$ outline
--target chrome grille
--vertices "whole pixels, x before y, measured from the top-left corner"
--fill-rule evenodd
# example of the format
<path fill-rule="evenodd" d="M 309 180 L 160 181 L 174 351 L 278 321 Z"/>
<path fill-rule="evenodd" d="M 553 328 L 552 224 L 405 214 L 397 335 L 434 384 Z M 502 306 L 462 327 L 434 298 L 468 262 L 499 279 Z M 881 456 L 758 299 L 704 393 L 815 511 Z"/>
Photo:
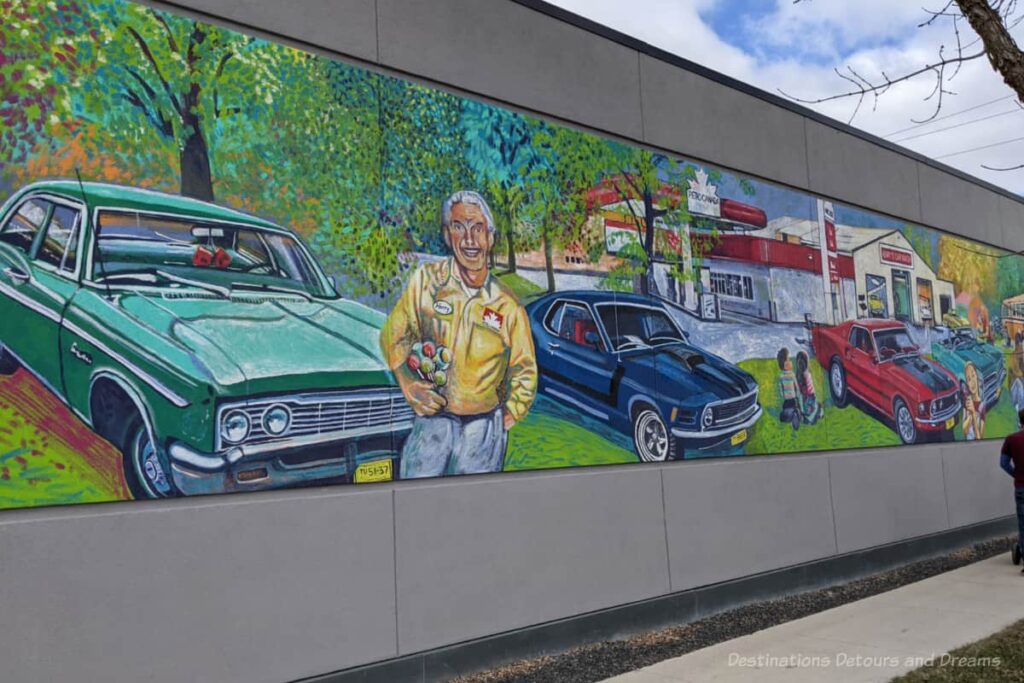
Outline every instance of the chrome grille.
<path fill-rule="evenodd" d="M 712 406 L 713 425 L 723 425 L 742 418 L 756 403 L 757 395 L 756 391 L 739 398 L 723 402 Z"/>
<path fill-rule="evenodd" d="M 1001 368 L 988 374 L 983 381 L 983 394 L 986 399 L 993 398 L 1000 387 L 1005 376 L 1005 370 Z"/>
<path fill-rule="evenodd" d="M 958 403 L 958 398 L 956 392 L 933 400 L 932 405 L 932 413 L 938 413 L 943 411 Z"/>
<path fill-rule="evenodd" d="M 250 446 L 271 443 L 287 445 L 290 440 L 322 436 L 324 441 L 387 433 L 407 428 L 415 415 L 398 388 L 377 390 L 298 395 L 261 399 L 242 404 L 224 405 L 219 412 L 220 417 L 230 410 L 238 409 L 246 413 L 251 423 L 250 434 L 243 444 Z M 264 431 L 262 417 L 265 410 L 273 405 L 284 405 L 291 411 L 292 419 L 287 432 L 275 438 Z"/>

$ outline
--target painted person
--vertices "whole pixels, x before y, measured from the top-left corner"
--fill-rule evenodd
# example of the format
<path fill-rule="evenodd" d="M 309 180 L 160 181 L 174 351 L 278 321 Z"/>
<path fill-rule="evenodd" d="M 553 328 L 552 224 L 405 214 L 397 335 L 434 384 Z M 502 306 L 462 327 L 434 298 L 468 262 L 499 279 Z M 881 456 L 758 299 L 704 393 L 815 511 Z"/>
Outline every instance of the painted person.
<path fill-rule="evenodd" d="M 822 404 L 817 400 L 813 377 L 810 369 L 809 356 L 804 350 L 797 352 L 795 372 L 798 388 L 801 398 L 800 412 L 804 421 L 808 424 L 813 424 L 820 420 L 824 411 Z"/>
<path fill-rule="evenodd" d="M 471 190 L 453 193 L 442 205 L 442 235 L 453 256 L 444 260 L 419 266 L 385 323 L 380 339 L 382 351 L 416 417 L 401 454 L 400 478 L 412 478 L 502 471 L 509 430 L 526 416 L 537 392 L 538 374 L 528 315 L 510 290 L 490 274 L 488 263 L 496 232 L 491 212 L 483 196 Z"/>
<path fill-rule="evenodd" d="M 962 424 L 965 439 L 970 440 L 981 439 L 984 431 L 985 417 L 985 407 L 981 390 L 981 384 L 978 372 L 973 363 L 967 363 L 965 370 L 965 387 L 963 399 L 964 411 Z"/>
<path fill-rule="evenodd" d="M 1024 429 L 1020 429 L 1006 438 L 1002 446 L 1000 460 L 1000 467 L 1014 478 L 1014 492 L 1019 534 L 1015 557 L 1020 557 L 1021 548 L 1024 547 Z M 1024 428 L 1024 410 L 1020 410 L 1018 414 L 1019 426 Z"/>
<path fill-rule="evenodd" d="M 1012 359 L 1010 373 L 1012 380 L 1010 390 L 1011 396 L 1016 410 L 1024 410 L 1024 333 L 1017 332 L 1014 338 L 1014 348 L 1012 352 Z"/>
<path fill-rule="evenodd" d="M 778 382 L 779 389 L 782 400 L 782 409 L 780 413 L 780 421 L 790 423 L 794 431 L 798 430 L 801 422 L 801 416 L 797 402 L 797 380 L 790 357 L 789 348 L 782 347 L 778 352 L 777 361 L 780 371 Z"/>

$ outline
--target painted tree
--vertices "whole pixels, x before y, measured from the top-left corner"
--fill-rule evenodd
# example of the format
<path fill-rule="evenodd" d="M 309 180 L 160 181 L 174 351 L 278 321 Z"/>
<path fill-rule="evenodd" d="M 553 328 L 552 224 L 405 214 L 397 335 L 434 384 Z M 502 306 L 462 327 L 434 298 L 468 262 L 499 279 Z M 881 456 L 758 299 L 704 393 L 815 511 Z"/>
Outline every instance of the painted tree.
<path fill-rule="evenodd" d="M 652 294 L 653 268 L 657 245 L 656 240 L 657 225 L 687 225 L 689 218 L 683 198 L 686 194 L 673 189 L 683 187 L 683 165 L 667 157 L 636 146 L 610 141 L 599 164 L 605 171 L 603 181 L 615 190 L 636 231 L 637 239 L 626 243 L 618 253 L 623 262 L 612 276 L 612 281 L 636 280 L 640 294 Z"/>
<path fill-rule="evenodd" d="M 379 113 L 379 127 L 383 136 L 382 224 L 401 239 L 405 249 L 438 254 L 446 253 L 441 231 L 441 204 L 452 191 L 473 187 L 472 174 L 465 160 L 460 124 L 463 100 L 449 93 L 388 77 L 382 77 L 377 80 L 376 90 Z"/>
<path fill-rule="evenodd" d="M 23 163 L 36 143 L 50 134 L 44 128 L 61 123 L 67 104 L 67 89 L 75 84 L 81 71 L 87 68 L 79 54 L 82 45 L 91 42 L 87 17 L 78 2 L 67 0 L 59 4 L 42 0 L 1 0 L 0 10 L 3 20 L 0 24 L 0 146 L 4 151 L 4 161 L 12 165 Z"/>
<path fill-rule="evenodd" d="M 465 144 L 465 157 L 479 184 L 485 188 L 492 201 L 505 240 L 508 272 L 516 272 L 516 230 L 521 225 L 520 212 L 528 197 L 523 181 L 541 162 L 533 144 L 533 133 L 536 127 L 528 118 L 512 111 L 473 101 L 466 100 L 463 105 L 460 123 Z"/>
<path fill-rule="evenodd" d="M 602 171 L 600 164 L 606 149 L 607 141 L 590 134 L 566 127 L 531 119 L 527 122 L 532 130 L 535 161 L 523 180 L 527 187 L 528 195 L 523 213 L 528 222 L 536 226 L 536 232 L 540 235 L 545 261 L 547 291 L 553 292 L 555 288 L 553 249 L 583 244 L 588 237 L 585 232 L 590 213 L 588 198 L 590 192 L 599 181 Z M 599 240 L 601 248 L 599 253 L 589 255 L 593 261 L 604 252 L 604 235 Z"/>
<path fill-rule="evenodd" d="M 236 118 L 253 123 L 274 110 L 280 87 L 277 57 L 287 52 L 286 48 L 214 26 L 129 3 L 109 2 L 93 6 L 103 48 L 97 61 L 96 80 L 81 97 L 81 115 L 128 140 L 154 130 L 161 141 L 175 149 L 179 158 L 180 192 L 185 195 L 208 200 L 215 198 L 211 148 L 221 126 Z"/>

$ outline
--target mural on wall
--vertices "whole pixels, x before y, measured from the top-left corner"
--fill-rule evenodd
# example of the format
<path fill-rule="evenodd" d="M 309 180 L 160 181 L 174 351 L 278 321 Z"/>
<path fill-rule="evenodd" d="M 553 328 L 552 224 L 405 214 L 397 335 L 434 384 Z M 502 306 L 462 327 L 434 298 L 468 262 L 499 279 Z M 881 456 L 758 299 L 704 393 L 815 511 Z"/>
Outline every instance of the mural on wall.
<path fill-rule="evenodd" d="M 0 507 L 8 508 L 532 469 L 892 446 L 926 441 L 1000 438 L 1016 428 L 1015 408 L 1024 406 L 1024 257 L 681 158 L 674 158 L 171 14 L 120 1 L 0 0 L 6 18 L 0 29 L 0 320 Z"/>

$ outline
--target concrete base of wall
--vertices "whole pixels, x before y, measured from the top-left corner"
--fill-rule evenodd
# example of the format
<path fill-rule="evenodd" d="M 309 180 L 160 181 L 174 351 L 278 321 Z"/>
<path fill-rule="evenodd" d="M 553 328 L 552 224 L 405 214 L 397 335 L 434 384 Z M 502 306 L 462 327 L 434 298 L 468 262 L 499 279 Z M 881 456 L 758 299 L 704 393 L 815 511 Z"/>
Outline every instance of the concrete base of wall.
<path fill-rule="evenodd" d="M 1017 525 L 1014 516 L 994 520 L 827 558 L 572 617 L 368 665 L 304 679 L 294 683 L 381 683 L 442 681 L 516 660 L 557 653 L 585 644 L 621 638 L 640 632 L 693 621 L 747 604 L 844 583 L 948 552 L 978 542 L 1014 533 Z"/>

